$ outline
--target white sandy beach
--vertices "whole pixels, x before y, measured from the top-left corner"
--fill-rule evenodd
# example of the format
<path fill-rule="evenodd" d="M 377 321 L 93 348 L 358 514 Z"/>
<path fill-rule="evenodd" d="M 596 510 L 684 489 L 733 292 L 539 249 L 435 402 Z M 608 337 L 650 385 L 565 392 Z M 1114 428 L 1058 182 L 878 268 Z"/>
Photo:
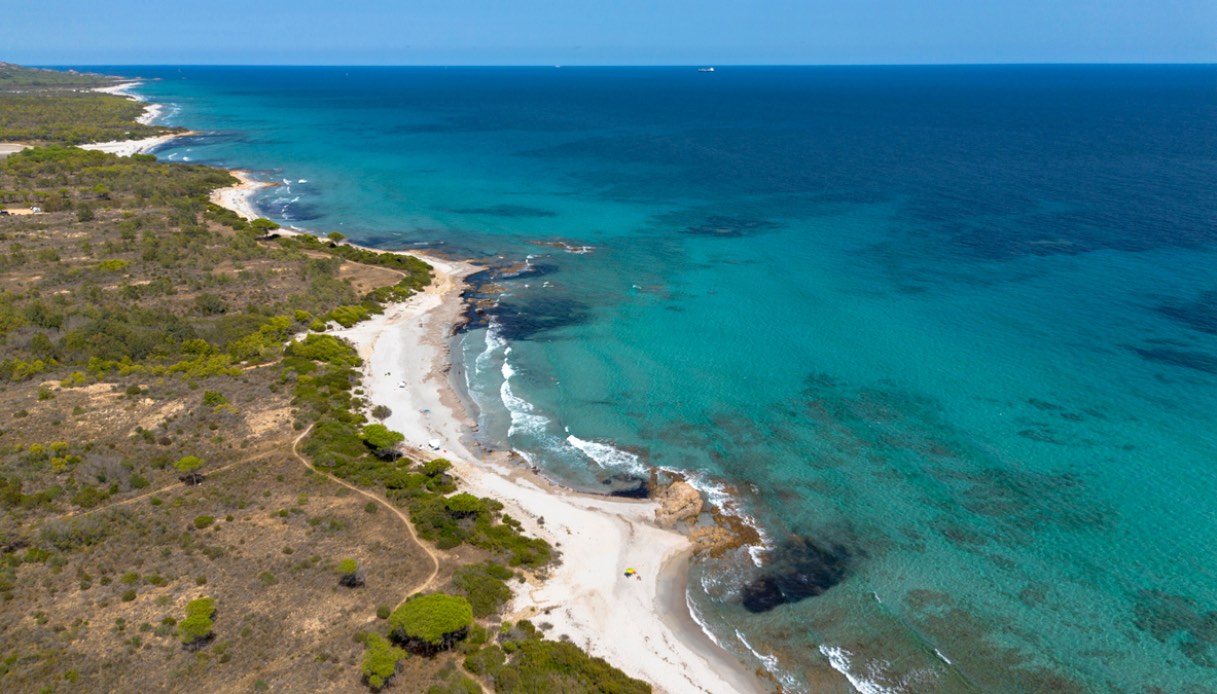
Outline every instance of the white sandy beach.
<path fill-rule="evenodd" d="M 442 456 L 451 461 L 465 491 L 496 499 L 534 535 L 545 538 L 562 553 L 561 563 L 543 583 L 529 583 L 513 601 L 508 618 L 553 624 L 549 637 L 565 636 L 594 655 L 670 694 L 689 692 L 765 692 L 758 679 L 734 657 L 715 645 L 692 619 L 685 601 L 685 575 L 692 546 L 683 534 L 654 525 L 656 503 L 581 494 L 551 485 L 524 467 L 511 464 L 506 454 L 472 450 L 466 443 L 472 422 L 467 418 L 449 382 L 451 332 L 462 311 L 460 294 L 466 277 L 479 269 L 466 263 L 421 256 L 435 268 L 432 286 L 405 302 L 388 307 L 385 313 L 334 334 L 352 341 L 365 361 L 364 386 L 371 404 L 383 404 L 393 411 L 384 423 L 405 435 L 407 444 L 420 457 Z M 243 176 L 243 184 L 214 194 L 212 200 L 249 218 L 257 215 L 248 202 L 256 183 Z M 626 567 L 637 569 L 642 579 L 624 577 Z M 441 451 L 429 450 L 428 441 L 440 440 Z"/>
<path fill-rule="evenodd" d="M 113 141 L 80 145 L 84 149 L 102 151 L 122 156 L 147 153 L 160 146 L 176 138 L 191 134 L 192 133 L 179 133 L 133 140 Z M 131 100 L 143 103 L 143 98 L 130 91 L 142 82 L 132 81 L 106 87 L 97 88 L 92 91 L 126 97 Z M 163 112 L 164 106 L 150 103 L 145 106 L 144 113 L 137 118 L 137 122 L 144 125 L 151 125 Z"/>
<path fill-rule="evenodd" d="M 233 211 L 248 221 L 252 221 L 260 216 L 254 207 L 252 200 L 253 196 L 259 189 L 271 186 L 273 184 L 254 180 L 245 172 L 236 170 L 228 172 L 241 182 L 234 186 L 213 190 L 210 196 L 210 202 Z"/>
<path fill-rule="evenodd" d="M 187 133 L 166 135 L 133 140 L 113 141 L 80 145 L 81 149 L 102 151 L 121 156 L 128 156 L 147 153 L 168 142 Z"/>

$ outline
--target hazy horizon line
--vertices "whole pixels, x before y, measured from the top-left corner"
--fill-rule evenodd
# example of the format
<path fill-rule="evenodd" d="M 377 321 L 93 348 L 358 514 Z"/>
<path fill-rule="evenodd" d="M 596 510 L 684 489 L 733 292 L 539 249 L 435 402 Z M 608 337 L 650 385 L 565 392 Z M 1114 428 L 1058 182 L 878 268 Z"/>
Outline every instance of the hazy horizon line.
<path fill-rule="evenodd" d="M 1069 62 L 1049 61 L 1010 61 L 1006 62 L 991 62 L 827 63 L 657 63 L 651 64 L 629 63 L 437 63 L 269 63 L 243 62 L 237 63 L 217 62 L 213 63 L 193 62 L 52 63 L 34 64 L 9 63 L 26 67 L 51 69 L 62 68 L 71 69 L 83 67 L 280 67 L 387 68 L 655 68 L 689 68 L 818 67 L 964 67 L 1071 66 L 1217 66 L 1217 61 L 1073 61 Z"/>

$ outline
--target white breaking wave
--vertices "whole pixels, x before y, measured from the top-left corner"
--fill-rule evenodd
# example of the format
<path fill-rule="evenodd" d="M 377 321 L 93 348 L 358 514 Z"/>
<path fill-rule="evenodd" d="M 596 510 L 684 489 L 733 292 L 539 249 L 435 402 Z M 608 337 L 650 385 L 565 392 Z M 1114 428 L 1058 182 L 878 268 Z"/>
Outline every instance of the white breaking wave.
<path fill-rule="evenodd" d="M 818 650 L 829 660 L 832 667 L 846 677 L 855 690 L 863 694 L 896 694 L 897 690 L 887 688 L 870 679 L 854 674 L 851 669 L 851 658 L 853 654 L 843 648 L 821 645 Z M 874 671 L 874 666 L 868 665 L 869 674 L 873 676 L 879 674 Z"/>
<path fill-rule="evenodd" d="M 516 373 L 507 358 L 512 348 L 507 347 L 504 352 L 504 359 L 501 369 L 503 380 L 500 390 L 500 397 L 511 418 L 511 424 L 508 430 L 508 437 L 523 432 L 540 438 L 545 433 L 550 421 L 547 417 L 536 413 L 533 405 L 513 393 L 510 385 L 511 377 Z"/>
<path fill-rule="evenodd" d="M 710 640 L 721 648 L 723 647 L 722 643 L 708 626 L 706 621 L 689 596 L 689 593 L 686 589 L 686 607 L 693 620 L 697 623 L 703 632 Z"/>
<path fill-rule="evenodd" d="M 488 368 L 494 355 L 506 347 L 506 342 L 501 333 L 501 329 L 497 323 L 491 322 L 485 334 L 485 349 L 475 358 L 474 365 L 476 371 L 480 373 Z"/>
<path fill-rule="evenodd" d="M 788 691 L 804 691 L 797 680 L 793 675 L 782 670 L 778 665 L 778 658 L 773 655 L 764 655 L 754 649 L 739 630 L 735 628 L 735 634 L 738 639 L 752 655 L 762 662 L 763 667 L 782 684 L 784 689 Z"/>
<path fill-rule="evenodd" d="M 635 473 L 645 474 L 649 471 L 637 455 L 622 450 L 607 444 L 584 440 L 572 435 L 567 435 L 566 441 L 602 468 L 626 468 Z"/>

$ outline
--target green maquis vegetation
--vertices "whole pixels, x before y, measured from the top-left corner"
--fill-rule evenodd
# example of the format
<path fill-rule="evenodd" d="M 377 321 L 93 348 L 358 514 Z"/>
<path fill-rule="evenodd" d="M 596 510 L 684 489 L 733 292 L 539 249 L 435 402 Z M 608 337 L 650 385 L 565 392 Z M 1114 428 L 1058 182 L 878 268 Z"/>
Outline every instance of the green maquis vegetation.
<path fill-rule="evenodd" d="M 0 141 L 40 144 L 75 145 L 101 141 L 137 139 L 169 134 L 182 129 L 139 124 L 133 121 L 145 110 L 143 104 L 119 96 L 103 94 L 61 94 L 53 96 L 7 93 L 0 97 Z M 57 110 L 53 120 L 45 119 L 48 107 Z"/>
<path fill-rule="evenodd" d="M 377 691 L 387 685 L 397 671 L 399 663 L 407 654 L 404 650 L 393 645 L 381 635 L 373 633 L 364 636 L 365 652 L 361 666 L 361 671 L 366 682 L 372 689 Z"/>
<path fill-rule="evenodd" d="M 19 142 L 32 145 L 77 145 L 92 142 L 143 138 L 168 134 L 183 129 L 139 124 L 135 120 L 144 112 L 144 105 L 122 96 L 98 93 L 90 90 L 119 83 L 117 79 L 93 74 L 27 68 L 0 62 L 0 142 Z"/>
<path fill-rule="evenodd" d="M 530 622 L 522 621 L 513 626 L 505 623 L 497 642 L 469 652 L 464 663 L 466 670 L 491 681 L 495 692 L 502 694 L 601 694 L 610 692 L 616 694 L 648 694 L 653 690 L 649 684 L 629 677 L 600 658 L 591 657 L 570 642 L 546 640 Z"/>
<path fill-rule="evenodd" d="M 184 456 L 174 464 L 175 469 L 184 474 L 190 474 L 196 472 L 204 465 L 204 461 L 196 456 Z"/>
<path fill-rule="evenodd" d="M 209 642 L 213 637 L 213 618 L 216 611 L 216 605 L 215 600 L 209 597 L 203 597 L 191 601 L 186 605 L 185 618 L 177 624 L 179 640 L 186 648 L 197 648 Z"/>
<path fill-rule="evenodd" d="M 393 612 L 389 619 L 391 637 L 412 651 L 425 654 L 434 654 L 451 647 L 464 638 L 473 622 L 473 610 L 468 600 L 463 597 L 439 593 L 433 593 L 413 597 Z"/>
<path fill-rule="evenodd" d="M 514 571 L 493 562 L 485 562 L 481 564 L 473 564 L 460 567 L 454 572 L 453 581 L 459 592 L 469 600 L 475 617 L 482 619 L 498 614 L 502 607 L 512 596 L 511 590 L 505 582 L 515 576 Z"/>
<path fill-rule="evenodd" d="M 117 78 L 91 73 L 83 73 L 73 70 L 65 71 L 25 67 L 0 61 L 0 91 L 39 91 L 84 88 L 88 89 L 113 85 L 119 82 Z"/>
<path fill-rule="evenodd" d="M 361 432 L 361 437 L 366 445 L 380 458 L 391 459 L 398 457 L 396 449 L 397 445 L 403 442 L 405 438 L 402 434 L 388 429 L 385 425 L 377 423 L 364 426 Z"/>
<path fill-rule="evenodd" d="M 338 562 L 335 568 L 339 576 L 339 583 L 343 586 L 353 588 L 363 586 L 365 582 L 364 573 L 355 559 L 345 559 Z"/>

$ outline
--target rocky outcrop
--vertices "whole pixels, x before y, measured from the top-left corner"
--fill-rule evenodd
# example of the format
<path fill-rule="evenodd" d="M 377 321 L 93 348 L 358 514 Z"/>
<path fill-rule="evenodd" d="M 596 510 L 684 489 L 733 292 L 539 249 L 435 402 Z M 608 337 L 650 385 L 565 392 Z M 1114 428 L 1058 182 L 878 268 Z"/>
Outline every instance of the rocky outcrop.
<path fill-rule="evenodd" d="M 694 551 L 698 554 L 707 553 L 716 556 L 729 549 L 739 546 L 739 538 L 729 530 L 718 526 L 705 526 L 695 528 L 689 532 L 688 536 L 694 547 Z"/>
<path fill-rule="evenodd" d="M 664 489 L 656 498 L 660 505 L 656 512 L 656 522 L 663 527 L 673 527 L 682 520 L 693 520 L 702 512 L 703 502 L 700 493 L 688 483 L 681 481 L 676 481 Z"/>

